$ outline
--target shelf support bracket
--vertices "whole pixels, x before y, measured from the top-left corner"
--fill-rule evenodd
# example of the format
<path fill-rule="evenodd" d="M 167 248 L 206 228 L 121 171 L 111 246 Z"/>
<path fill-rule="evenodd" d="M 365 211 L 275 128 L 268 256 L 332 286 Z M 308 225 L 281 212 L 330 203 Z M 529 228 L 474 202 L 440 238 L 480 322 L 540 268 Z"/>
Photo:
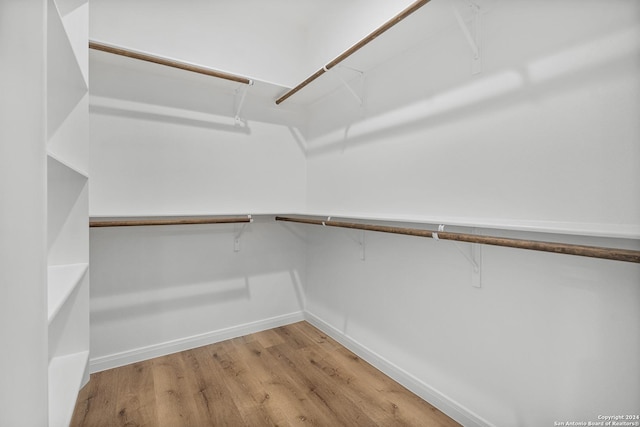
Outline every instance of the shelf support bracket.
<path fill-rule="evenodd" d="M 482 245 L 475 243 L 471 243 L 471 253 L 469 254 L 461 248 L 457 242 L 453 241 L 454 246 L 458 251 L 470 264 L 472 268 L 472 287 L 481 288 Z M 432 238 L 437 241 L 440 240 L 437 232 L 432 232 Z M 440 224 L 438 228 L 438 232 L 444 232 L 445 224 Z M 472 233 L 475 234 L 475 228 Z"/>
<path fill-rule="evenodd" d="M 480 244 L 472 243 L 470 245 L 471 249 L 471 253 L 467 254 L 458 244 L 454 242 L 454 245 L 459 252 L 467 259 L 472 267 L 472 286 L 477 288 L 481 288 L 481 275 L 482 271 L 481 267 L 482 263 L 482 247 Z"/>
<path fill-rule="evenodd" d="M 246 228 L 248 224 L 247 223 L 243 223 L 239 231 L 234 236 L 234 252 L 239 252 L 240 250 L 240 239 Z M 249 223 L 253 222 L 252 216 L 248 214 Z"/>
<path fill-rule="evenodd" d="M 240 116 L 247 92 L 249 87 L 255 83 L 251 79 L 248 84 L 236 89 L 235 94 L 235 102 L 236 106 L 235 111 L 235 120 L 238 124 L 242 121 Z M 237 101 L 239 97 L 239 102 Z"/>
<path fill-rule="evenodd" d="M 481 36 L 481 18 L 480 7 L 472 1 L 468 0 L 468 3 L 473 13 L 471 22 L 472 26 L 472 31 L 470 31 L 467 25 L 454 5 L 452 3 L 452 11 L 456 18 L 458 24 L 472 52 L 472 74 L 477 74 L 481 72 L 481 42 L 480 44 Z"/>
<path fill-rule="evenodd" d="M 330 69 L 325 66 L 324 65 L 323 70 L 327 73 L 332 74 L 336 76 L 346 88 L 349 92 L 356 100 L 361 107 L 364 103 L 364 96 L 359 95 L 343 77 L 336 71 L 332 68 Z M 359 70 L 351 69 L 353 68 L 347 68 L 360 74 L 360 79 L 364 79 L 364 72 Z"/>
<path fill-rule="evenodd" d="M 360 255 L 361 261 L 365 261 L 366 259 L 366 251 L 365 234 L 365 230 L 361 230 L 361 234 L 358 243 L 360 247 Z"/>
<path fill-rule="evenodd" d="M 359 238 L 354 238 L 350 233 L 349 235 L 348 230 L 345 230 L 347 236 L 358 244 L 360 249 L 360 257 L 361 261 L 365 261 L 366 259 L 366 247 L 365 234 L 365 230 L 361 230 Z M 330 222 L 331 220 L 331 216 L 327 216 L 326 222 Z M 326 226 L 325 220 L 324 222 L 323 220 L 321 225 Z"/>
<path fill-rule="evenodd" d="M 471 245 L 471 256 L 474 261 L 477 268 L 474 268 L 472 275 L 472 286 L 478 288 L 482 288 L 482 245 L 475 243 Z"/>

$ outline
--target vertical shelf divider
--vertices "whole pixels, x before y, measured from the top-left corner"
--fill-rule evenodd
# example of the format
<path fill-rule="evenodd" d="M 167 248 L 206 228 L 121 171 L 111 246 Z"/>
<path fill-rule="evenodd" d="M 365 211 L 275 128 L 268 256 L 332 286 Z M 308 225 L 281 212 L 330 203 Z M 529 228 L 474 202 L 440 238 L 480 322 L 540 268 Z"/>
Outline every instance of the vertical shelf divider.
<path fill-rule="evenodd" d="M 47 125 L 47 208 L 48 272 L 47 276 L 48 324 L 48 385 L 49 427 L 63 427 L 69 425 L 79 390 L 88 380 L 89 344 L 89 266 L 88 197 L 88 146 L 89 142 L 88 119 L 88 55 L 86 47 L 88 42 L 88 0 L 47 0 Z"/>

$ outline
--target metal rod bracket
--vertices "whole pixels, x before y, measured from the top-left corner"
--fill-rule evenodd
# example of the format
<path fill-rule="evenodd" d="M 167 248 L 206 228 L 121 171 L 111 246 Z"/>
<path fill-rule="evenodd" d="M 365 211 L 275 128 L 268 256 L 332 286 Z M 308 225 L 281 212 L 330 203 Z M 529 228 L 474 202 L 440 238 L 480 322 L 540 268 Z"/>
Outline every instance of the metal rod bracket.
<path fill-rule="evenodd" d="M 235 110 L 235 121 L 239 124 L 242 120 L 240 116 L 245 99 L 249 86 L 252 86 L 254 84 L 253 80 L 249 80 L 249 83 L 238 88 L 235 92 L 235 101 L 234 103 L 236 107 Z"/>
<path fill-rule="evenodd" d="M 463 257 L 469 262 L 472 267 L 472 287 L 481 288 L 482 258 L 482 245 L 475 243 L 470 243 L 471 249 L 470 255 L 464 250 L 463 250 L 459 244 L 455 241 L 453 241 L 454 246 Z M 445 224 L 440 224 L 437 232 L 432 232 L 432 238 L 436 241 L 440 240 L 438 232 L 444 232 Z M 474 228 L 471 234 L 476 234 L 476 230 Z"/>
<path fill-rule="evenodd" d="M 477 243 L 470 243 L 470 255 L 465 251 L 454 241 L 455 248 L 468 260 L 472 267 L 472 275 L 471 280 L 472 286 L 477 288 L 481 288 L 482 282 L 482 245 Z M 477 234 L 477 230 L 474 228 L 470 234 Z"/>
<path fill-rule="evenodd" d="M 359 245 L 360 253 L 360 257 L 361 261 L 366 261 L 366 249 L 365 230 L 360 230 L 360 234 L 359 238 L 355 238 L 349 233 L 345 229 L 345 233 L 348 237 Z M 331 223 L 331 216 L 328 216 L 326 220 L 321 221 L 321 225 L 325 227 L 331 226 L 330 221 Z"/>
<path fill-rule="evenodd" d="M 348 69 L 355 72 L 359 74 L 359 78 L 362 83 L 364 82 L 364 72 L 362 71 L 347 67 L 344 67 L 340 65 L 335 66 L 337 67 L 331 68 L 323 67 L 323 70 L 329 74 L 336 76 L 336 77 L 356 100 L 360 106 L 364 105 L 364 84 L 361 85 L 361 91 L 363 94 L 358 94 L 354 88 L 342 77 L 338 71 L 333 68 L 339 67 Z"/>
<path fill-rule="evenodd" d="M 239 231 L 234 236 L 234 252 L 239 252 L 240 250 L 240 239 L 246 228 L 247 224 L 248 223 L 243 223 Z M 249 219 L 249 223 L 253 223 L 253 219 L 251 215 L 247 215 L 248 219 Z"/>
<path fill-rule="evenodd" d="M 482 288 L 482 245 L 475 243 L 471 243 L 471 258 L 473 259 L 475 266 L 472 273 L 472 286 L 478 288 Z"/>
<path fill-rule="evenodd" d="M 470 30 L 459 12 L 453 4 L 451 5 L 453 13 L 462 32 L 472 52 L 472 74 L 477 74 L 482 71 L 481 64 L 481 16 L 480 7 L 471 0 L 466 0 L 473 13 L 471 20 L 471 30 Z"/>

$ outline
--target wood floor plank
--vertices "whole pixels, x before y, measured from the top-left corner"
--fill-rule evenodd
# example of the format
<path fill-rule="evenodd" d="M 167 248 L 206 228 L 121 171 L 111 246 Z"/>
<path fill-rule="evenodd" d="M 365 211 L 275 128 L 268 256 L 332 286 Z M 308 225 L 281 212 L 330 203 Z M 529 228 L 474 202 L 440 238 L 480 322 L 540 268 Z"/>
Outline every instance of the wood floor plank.
<path fill-rule="evenodd" d="M 231 344 L 229 344 L 226 352 L 222 353 L 217 353 L 213 355 L 214 360 L 219 364 L 225 383 L 229 389 L 247 426 L 277 425 L 282 424 L 283 415 L 268 404 L 269 394 L 264 392 L 257 381 L 252 375 L 250 367 L 239 356 Z"/>
<path fill-rule="evenodd" d="M 199 419 L 200 412 L 193 398 L 193 385 L 188 383 L 185 377 L 185 368 L 181 353 L 160 357 L 152 360 L 155 394 L 157 405 L 158 425 L 169 427 L 179 426 L 188 427 L 200 427 L 204 423 Z"/>
<path fill-rule="evenodd" d="M 327 377 L 334 385 L 340 389 L 342 395 L 355 405 L 359 407 L 367 407 L 367 415 L 375 425 L 392 425 L 393 418 L 382 404 L 386 403 L 379 395 L 377 390 L 369 388 L 363 382 L 358 380 L 358 376 L 349 372 L 329 354 L 317 353 L 315 349 L 300 349 L 301 357 L 305 358 L 308 363 L 309 369 L 317 370 L 319 374 Z"/>
<path fill-rule="evenodd" d="M 299 333 L 308 338 L 315 344 L 329 351 L 333 351 L 342 346 L 330 337 L 324 333 L 307 322 L 303 321 L 288 325 L 288 326 Z"/>
<path fill-rule="evenodd" d="M 310 368 L 308 361 L 297 351 L 291 351 L 287 344 L 272 347 L 268 350 L 280 361 L 283 371 L 288 372 L 296 378 L 306 389 L 306 397 L 317 405 L 329 417 L 335 419 L 346 425 L 370 426 L 375 424 L 360 407 L 350 400 L 328 379 L 326 375 L 322 375 Z"/>
<path fill-rule="evenodd" d="M 162 427 L 251 426 L 414 426 L 452 427 L 459 425 L 444 414 L 397 383 L 308 323 L 300 322 L 270 330 L 94 374 L 89 383 L 79 394 L 71 427 L 153 426 Z"/>
<path fill-rule="evenodd" d="M 157 409 L 154 382 L 151 362 L 141 362 L 125 366 L 117 369 L 117 398 L 116 403 L 117 425 L 131 427 L 135 426 L 142 427 L 151 427 L 158 426 Z"/>
<path fill-rule="evenodd" d="M 117 413 L 117 399 L 118 373 L 117 369 L 111 369 L 91 375 L 89 383 L 82 388 L 77 399 L 73 416 L 70 425 L 72 427 L 105 427 L 113 424 L 116 419 Z"/>
<path fill-rule="evenodd" d="M 295 330 L 287 326 L 277 327 L 272 330 L 279 335 L 285 342 L 289 346 L 294 349 L 302 348 L 308 345 L 308 341 L 307 341 L 299 334 L 295 333 Z"/>
<path fill-rule="evenodd" d="M 442 426 L 458 426 L 458 424 L 443 413 L 387 376 L 382 374 L 373 366 L 346 348 L 340 347 L 332 355 L 344 366 L 347 371 L 351 372 L 358 382 L 357 387 L 361 390 L 376 390 L 376 400 L 383 399 L 382 407 L 393 415 L 394 420 L 407 425 Z M 429 417 L 424 416 L 429 413 Z"/>
<path fill-rule="evenodd" d="M 345 396 L 358 405 L 369 408 L 367 413 L 378 425 L 458 425 L 435 408 L 388 377 L 382 374 L 372 366 L 306 322 L 301 322 L 287 327 L 296 329 L 313 339 L 315 345 L 300 349 L 299 352 L 306 357 L 311 368 L 318 369 L 331 377 L 336 382 Z M 424 411 L 432 411 L 435 423 L 423 419 Z M 321 351 L 321 345 L 329 342 L 331 349 L 339 350 L 338 355 L 333 351 Z"/>
<path fill-rule="evenodd" d="M 196 402 L 202 409 L 200 417 L 204 425 L 218 426 L 223 425 L 243 425 L 243 419 L 233 399 L 229 389 L 226 385 L 213 359 L 212 348 L 201 347 L 183 353 L 188 375 L 191 381 L 197 385 L 194 397 Z"/>
<path fill-rule="evenodd" d="M 277 407 L 281 413 L 286 414 L 286 423 L 293 425 L 327 425 L 331 420 L 327 419 L 322 412 L 317 410 L 305 395 L 305 391 L 298 381 L 292 379 L 282 371 L 277 360 L 257 341 L 246 345 L 237 347 L 238 355 L 247 362 L 251 369 L 251 374 L 255 377 L 262 387 L 270 405 Z"/>
<path fill-rule="evenodd" d="M 254 335 L 256 338 L 265 349 L 275 345 L 278 345 L 284 343 L 284 339 L 279 334 L 272 330 L 266 330 Z"/>
<path fill-rule="evenodd" d="M 428 420 L 422 420 L 423 413 L 430 411 L 438 410 L 387 377 L 380 379 L 380 375 L 371 376 L 368 371 L 374 368 L 351 353 L 354 358 L 342 359 L 334 353 L 320 357 L 314 352 L 306 349 L 301 352 L 306 356 L 312 369 L 317 369 L 328 375 L 345 396 L 359 406 L 369 408 L 367 414 L 378 425 L 397 425 L 402 426 L 425 425 L 431 425 Z"/>

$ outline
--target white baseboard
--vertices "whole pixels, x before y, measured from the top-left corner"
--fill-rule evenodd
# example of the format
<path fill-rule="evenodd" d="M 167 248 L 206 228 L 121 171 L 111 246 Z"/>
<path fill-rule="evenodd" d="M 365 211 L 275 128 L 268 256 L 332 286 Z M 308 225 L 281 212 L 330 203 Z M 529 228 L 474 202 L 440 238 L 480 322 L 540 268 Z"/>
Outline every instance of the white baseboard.
<path fill-rule="evenodd" d="M 359 343 L 338 329 L 325 322 L 306 310 L 304 314 L 305 320 L 331 337 L 382 372 L 450 417 L 464 426 L 469 427 L 493 427 L 495 426 L 474 413 L 386 359 L 380 355 Z"/>
<path fill-rule="evenodd" d="M 278 327 L 304 320 L 304 313 L 300 311 L 288 314 L 217 330 L 184 338 L 174 340 L 99 357 L 92 358 L 90 362 L 90 372 L 93 373 L 145 360 L 215 343 L 229 339 Z"/>

